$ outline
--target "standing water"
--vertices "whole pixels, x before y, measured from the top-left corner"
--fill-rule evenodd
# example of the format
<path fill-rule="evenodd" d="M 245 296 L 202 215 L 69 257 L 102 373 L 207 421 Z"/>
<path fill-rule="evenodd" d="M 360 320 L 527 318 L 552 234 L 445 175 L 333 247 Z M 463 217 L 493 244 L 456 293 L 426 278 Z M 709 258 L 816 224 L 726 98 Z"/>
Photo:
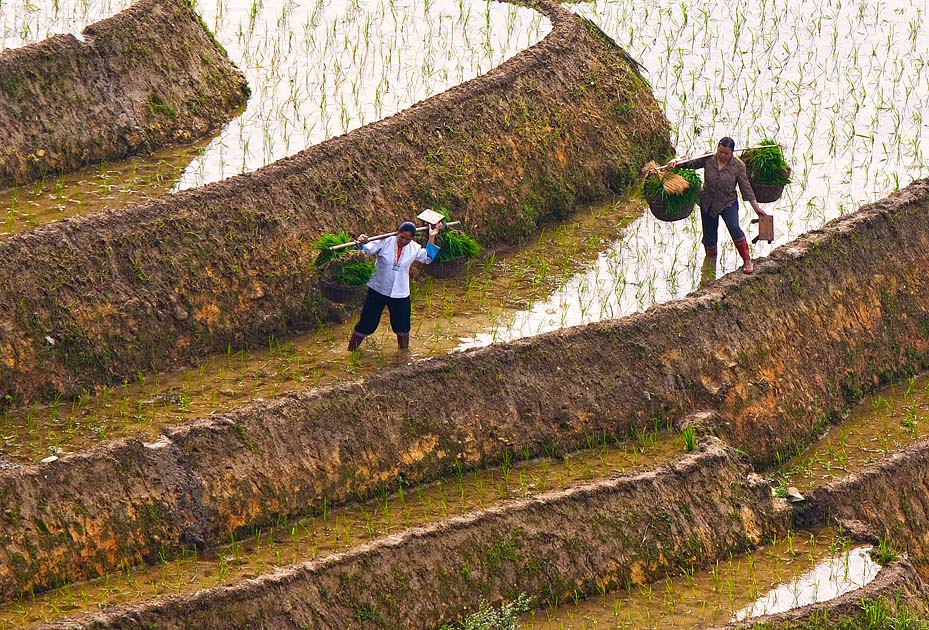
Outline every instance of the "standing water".
<path fill-rule="evenodd" d="M 831 599 L 864 586 L 874 579 L 881 567 L 869 555 L 870 547 L 853 547 L 847 539 L 837 536 L 829 529 L 817 533 L 791 532 L 783 539 L 758 549 L 753 553 L 717 562 L 708 570 L 694 571 L 683 567 L 682 575 L 651 584 L 525 614 L 522 629 L 584 630 L 621 628 L 650 629 L 705 627 L 788 610 Z"/>
<path fill-rule="evenodd" d="M 879 460 L 929 435 L 929 374 L 924 374 L 901 383 L 890 386 L 863 400 L 837 425 L 831 427 L 823 436 L 785 464 L 778 474 L 781 487 L 796 486 L 802 491 L 842 478 L 868 464 Z"/>
<path fill-rule="evenodd" d="M 501 468 L 466 471 L 426 486 L 400 487 L 398 493 L 365 503 L 331 510 L 324 505 L 322 514 L 279 523 L 275 527 L 258 531 L 248 540 L 233 540 L 228 545 L 204 554 L 190 553 L 176 560 L 167 560 L 153 566 L 129 567 L 88 583 L 72 585 L 36 596 L 25 596 L 19 600 L 0 605 L 0 627 L 27 627 L 43 621 L 50 622 L 85 612 L 93 612 L 111 606 L 227 584 L 270 572 L 277 568 L 305 562 L 346 550 L 379 537 L 395 534 L 403 530 L 498 505 L 509 499 L 528 497 L 568 487 L 579 482 L 657 466 L 682 454 L 683 442 L 679 436 L 656 430 L 618 444 L 604 444 L 559 458 L 508 462 Z"/>
<path fill-rule="evenodd" d="M 929 120 L 929 102 L 919 96 L 929 90 L 929 26 L 925 2 L 902 0 L 874 3 L 831 2 L 827 0 L 737 0 L 731 3 L 661 1 L 645 4 L 628 0 L 594 0 L 573 6 L 574 10 L 589 18 L 644 65 L 645 73 L 672 126 L 672 139 L 680 157 L 712 151 L 722 136 L 734 136 L 738 148 L 770 138 L 780 143 L 795 173 L 781 200 L 765 207 L 775 218 L 775 241 L 751 246 L 756 258 L 808 231 L 928 174 L 924 158 Z M 646 212 L 584 272 L 573 278 L 544 301 L 465 340 L 461 348 L 474 347 L 634 313 L 661 302 L 682 297 L 700 285 L 702 249 L 699 211 L 686 220 L 664 224 Z M 741 267 L 741 262 L 724 227 L 720 225 L 718 275 Z M 748 223 L 755 213 L 743 202 L 740 225 L 750 239 L 757 230 Z"/>
<path fill-rule="evenodd" d="M 288 0 L 203 0 L 193 6 L 246 77 L 252 93 L 245 110 L 208 143 L 163 154 L 153 162 L 184 163 L 183 173 L 169 175 L 173 190 L 191 188 L 253 170 L 325 140 L 403 110 L 417 102 L 484 73 L 545 36 L 551 30 L 549 21 L 533 9 L 492 1 L 460 2 L 449 0 L 321 0 L 299 3 Z M 83 171 L 77 179 L 66 176 L 0 194 L 0 210 L 6 216 L 2 234 L 11 234 L 41 223 L 116 207 L 168 192 L 165 188 L 139 184 L 132 169 L 105 165 Z M 54 0 L 15 0 L 0 4 L 0 29 L 4 48 L 18 47 L 60 33 L 80 34 L 84 26 L 119 12 L 131 4 L 130 0 L 117 0 L 101 4 Z M 107 174 L 106 190 L 97 190 L 97 171 Z"/>

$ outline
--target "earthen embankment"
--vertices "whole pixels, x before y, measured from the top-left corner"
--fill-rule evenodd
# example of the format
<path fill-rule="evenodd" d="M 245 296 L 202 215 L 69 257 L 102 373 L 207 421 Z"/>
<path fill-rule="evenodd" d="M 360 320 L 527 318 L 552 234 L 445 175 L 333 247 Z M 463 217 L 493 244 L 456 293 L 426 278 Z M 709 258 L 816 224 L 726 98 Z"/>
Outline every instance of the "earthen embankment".
<path fill-rule="evenodd" d="M 99 559 L 99 566 L 184 548 L 216 545 L 287 515 L 306 513 L 405 483 L 424 483 L 450 471 L 486 466 L 515 453 L 526 456 L 560 452 L 688 417 L 695 410 L 713 410 L 709 426 L 762 464 L 786 456 L 815 437 L 828 419 L 885 379 L 925 367 L 929 337 L 929 277 L 924 272 L 929 244 L 929 181 L 920 181 L 775 251 L 750 278 L 736 273 L 687 298 L 629 317 L 416 363 L 358 381 L 283 396 L 164 431 L 161 441 L 147 447 L 130 438 L 45 465 L 0 472 L 0 501 L 17 505 L 15 515 L 0 523 L 3 538 L 23 542 L 2 548 L 9 557 L 0 564 L 23 574 L 65 575 L 86 558 Z M 92 479 L 106 479 L 123 489 L 120 503 Z"/>
<path fill-rule="evenodd" d="M 913 623 L 923 623 L 929 613 L 929 591 L 911 563 L 905 559 L 898 559 L 880 571 L 873 581 L 861 588 L 827 601 L 805 606 L 776 614 L 766 615 L 741 622 L 734 623 L 712 630 L 826 630 L 832 628 L 841 628 L 845 630 L 868 630 L 878 627 L 908 627 L 903 619 L 908 618 Z"/>
<path fill-rule="evenodd" d="M 480 77 L 421 102 L 396 115 L 332 139 L 255 172 L 136 206 L 47 225 L 0 241 L 0 399 L 9 394 L 17 405 L 37 397 L 72 396 L 100 384 L 118 382 L 141 371 L 166 369 L 247 344 L 266 345 L 269 335 L 284 335 L 316 323 L 322 309 L 311 264 L 317 254 L 311 244 L 323 232 L 344 229 L 354 233 L 391 228 L 423 207 L 445 206 L 486 244 L 520 241 L 544 222 L 567 215 L 575 206 L 629 187 L 645 160 L 669 155 L 669 126 L 633 60 L 592 24 L 557 6 L 545 4 L 553 29 L 542 41 Z"/>
<path fill-rule="evenodd" d="M 797 523 L 805 527 L 847 521 L 858 521 L 877 537 L 885 540 L 891 547 L 908 553 L 911 560 L 924 575 L 929 575 L 929 477 L 926 473 L 929 468 L 929 439 L 924 438 L 900 450 L 880 459 L 838 480 L 815 488 L 806 495 L 807 500 L 798 510 Z"/>
<path fill-rule="evenodd" d="M 150 152 L 168 145 L 185 144 L 207 135 L 226 122 L 246 101 L 248 89 L 241 73 L 236 69 L 186 0 L 141 0 L 118 14 L 84 28 L 81 41 L 72 35 L 58 35 L 41 42 L 0 52 L 0 138 L 0 187 L 48 177 L 92 163 L 120 159 L 134 154 Z"/>
<path fill-rule="evenodd" d="M 457 620 L 473 608 L 478 600 L 510 598 L 521 592 L 532 593 L 539 602 L 563 601 L 623 585 L 628 588 L 680 572 L 682 567 L 698 567 L 752 548 L 782 529 L 786 521 L 773 502 L 767 483 L 752 473 L 744 459 L 717 440 L 709 437 L 691 454 L 647 472 L 622 475 L 518 501 L 384 538 L 342 554 L 295 566 L 225 588 L 208 589 L 189 596 L 169 597 L 90 616 L 56 627 L 117 628 L 130 627 L 187 628 L 349 628 L 361 621 L 374 628 L 429 628 Z"/>

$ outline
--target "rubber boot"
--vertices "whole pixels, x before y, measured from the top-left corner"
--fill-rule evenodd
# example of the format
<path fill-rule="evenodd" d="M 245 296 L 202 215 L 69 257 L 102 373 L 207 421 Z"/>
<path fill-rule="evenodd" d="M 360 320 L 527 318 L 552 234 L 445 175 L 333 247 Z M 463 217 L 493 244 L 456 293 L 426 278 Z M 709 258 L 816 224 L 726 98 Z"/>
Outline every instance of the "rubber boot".
<path fill-rule="evenodd" d="M 706 259 L 713 259 L 714 265 L 718 254 L 718 249 L 716 245 L 710 246 L 705 245 L 705 253 Z"/>
<path fill-rule="evenodd" d="M 747 239 L 744 237 L 734 242 L 734 243 L 739 253 L 743 260 L 743 266 L 742 270 L 744 274 L 751 274 L 753 271 L 753 263 L 750 254 Z"/>
<path fill-rule="evenodd" d="M 354 331 L 351 337 L 348 345 L 348 349 L 350 352 L 356 350 L 361 344 L 366 337 L 367 336 L 356 331 Z"/>
<path fill-rule="evenodd" d="M 409 349 L 410 337 L 410 333 L 397 333 L 397 338 L 398 346 L 399 350 L 405 350 Z"/>

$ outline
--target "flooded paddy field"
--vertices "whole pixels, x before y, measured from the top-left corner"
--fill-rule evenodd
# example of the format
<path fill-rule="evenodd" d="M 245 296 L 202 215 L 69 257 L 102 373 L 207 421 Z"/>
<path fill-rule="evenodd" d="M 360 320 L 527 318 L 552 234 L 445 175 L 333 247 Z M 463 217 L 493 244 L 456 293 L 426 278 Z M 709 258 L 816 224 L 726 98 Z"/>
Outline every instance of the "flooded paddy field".
<path fill-rule="evenodd" d="M 389 1 L 292 3 L 225 0 L 194 4 L 195 9 L 246 77 L 252 92 L 245 110 L 210 141 L 148 158 L 138 157 L 124 164 L 103 164 L 73 176 L 53 177 L 0 194 L 1 234 L 11 234 L 72 215 L 98 212 L 173 191 L 200 186 L 264 166 L 332 137 L 401 111 L 415 103 L 484 73 L 547 35 L 551 26 L 540 12 L 506 3 L 404 2 Z M 87 25 L 119 12 L 132 4 L 129 0 L 101 3 L 17 2 L 0 7 L 4 48 L 15 48 L 60 33 L 78 34 Z"/>
<path fill-rule="evenodd" d="M 763 482 L 741 476 L 747 471 L 733 451 L 710 439 L 670 463 L 654 466 L 654 457 L 667 445 L 682 446 L 678 435 L 671 441 L 657 438 L 657 450 L 644 449 L 654 467 L 641 472 L 628 472 L 546 493 L 510 501 L 382 538 L 342 553 L 264 572 L 257 580 L 247 579 L 226 587 L 191 592 L 196 586 L 177 587 L 181 593 L 167 595 L 168 575 L 152 572 L 162 591 L 159 598 L 102 610 L 94 617 L 71 618 L 59 627 L 123 627 L 129 620 L 176 628 L 195 619 L 207 629 L 245 625 L 245 620 L 289 626 L 303 618 L 312 627 L 347 627 L 357 622 L 358 610 L 367 610 L 366 618 L 387 627 L 429 627 L 437 625 L 482 593 L 504 593 L 518 583 L 546 589 L 557 600 L 578 589 L 608 588 L 617 581 L 639 586 L 681 566 L 702 566 L 730 550 L 743 551 L 780 527 L 770 519 L 782 521 Z M 279 562 L 285 546 L 271 534 L 253 540 L 254 555 L 236 543 L 224 548 L 220 566 L 241 554 L 244 563 L 261 556 Z M 124 589 L 135 592 L 152 588 L 144 574 L 134 574 L 125 588 L 123 579 L 100 582 L 112 590 Z M 73 611 L 81 599 L 74 587 L 57 592 L 55 602 Z M 542 480 L 535 472 L 550 464 L 536 461 L 518 469 L 532 479 Z M 473 486 L 466 474 L 449 484 L 463 494 Z M 406 501 L 415 501 L 413 493 L 390 500 L 401 515 Z M 662 552 L 656 556 L 643 536 L 663 540 Z M 652 503 L 656 493 L 670 500 L 667 508 L 656 511 Z M 401 592 L 418 597 L 398 606 L 395 599 Z M 687 540 L 667 537 L 682 530 L 697 538 Z M 601 460 L 604 450 L 579 455 L 582 464 L 593 453 Z M 335 511 L 322 516 L 323 527 L 337 517 Z M 447 612 L 434 604 L 445 598 L 451 603 Z M 503 477 L 515 475 L 518 467 L 501 469 Z M 299 539 L 308 540 L 308 531 L 295 526 Z M 364 530 L 370 533 L 373 516 L 367 515 Z M 181 571 L 181 564 L 169 564 L 166 571 Z M 583 513 L 592 517 L 586 522 L 577 522 Z M 435 487 L 446 494 L 450 488 L 441 484 Z M 225 599 L 220 616 L 215 605 Z M 450 591 L 447 583 L 458 583 L 458 589 Z M 711 479 L 724 480 L 717 489 Z M 606 575 L 596 568 L 609 565 Z M 383 509 L 384 499 L 372 511 Z"/>
<path fill-rule="evenodd" d="M 574 6 L 641 61 L 672 125 L 679 154 L 710 150 L 721 135 L 733 135 L 741 145 L 768 135 L 783 143 L 796 179 L 776 206 L 777 241 L 752 248 L 760 256 L 927 173 L 923 163 L 926 105 L 916 96 L 929 86 L 925 55 L 929 38 L 924 9 L 901 1 L 872 6 L 810 1 L 799 5 L 783 2 L 737 3 L 731 16 L 722 6 L 666 3 L 646 9 L 626 2 L 597 2 Z M 0 417 L 0 451 L 14 462 L 33 463 L 127 435 L 155 436 L 163 429 L 289 392 L 358 379 L 408 362 L 627 315 L 685 295 L 702 283 L 699 219 L 664 225 L 641 211 L 643 204 L 635 200 L 579 213 L 519 249 L 478 260 L 464 278 L 439 282 L 416 279 L 413 350 L 409 356 L 398 355 L 385 325 L 359 355 L 343 350 L 352 323 L 324 325 L 312 332 L 268 341 L 267 347 L 234 348 L 177 374 L 141 372 L 122 387 L 100 387 L 72 401 L 24 403 Z M 488 69 L 546 34 L 547 21 L 531 10 L 504 5 L 361 5 L 225 4 L 196 7 L 249 79 L 254 91 L 247 110 L 216 139 L 181 152 L 101 167 L 6 193 L 2 200 L 7 235 L 80 212 L 95 212 L 250 171 L 325 139 L 382 117 Z M 128 567 L 122 574 L 9 604 L 0 619 L 23 626 L 129 601 L 223 584 L 352 547 L 434 519 L 510 497 L 553 488 L 559 484 L 515 465 L 501 483 L 501 471 L 472 472 L 407 494 L 398 508 L 395 497 L 332 511 L 320 519 L 296 518 L 223 548 L 148 567 Z M 862 585 L 877 571 L 867 552 L 847 539 L 802 530 L 706 572 L 682 571 L 683 576 L 555 609 L 541 609 L 521 621 L 526 627 L 697 627 L 773 610 L 787 599 L 797 604 Z M 795 484 L 803 492 L 893 454 L 925 434 L 927 405 L 925 376 L 867 400 L 807 452 L 786 454 L 775 492 Z M 573 457 L 564 479 L 597 479 L 637 464 L 602 451 Z M 54 7 L 4 14 L 7 47 L 43 31 L 42 21 L 63 18 Z M 737 268 L 737 257 L 724 233 L 718 275 Z M 463 486 L 469 478 L 489 492 Z M 743 209 L 743 228 L 753 233 Z"/>
<path fill-rule="evenodd" d="M 434 280 L 422 275 L 414 283 L 413 345 L 409 353 L 399 353 L 386 321 L 354 358 L 344 350 L 355 321 L 325 324 L 316 330 L 282 340 L 270 338 L 266 347 L 234 351 L 211 357 L 195 367 L 175 373 L 148 374 L 141 372 L 128 384 L 89 392 L 75 400 L 36 404 L 0 412 L 0 450 L 8 459 L 26 464 L 132 434 L 153 439 L 163 428 L 285 393 L 362 377 L 386 369 L 474 345 L 473 332 L 505 320 L 543 300 L 597 256 L 605 240 L 619 236 L 638 213 L 638 206 L 625 200 L 583 210 L 569 220 L 548 227 L 521 248 L 498 252 L 474 264 L 462 279 Z"/>
<path fill-rule="evenodd" d="M 839 423 L 830 427 L 825 434 L 783 465 L 777 478 L 780 490 L 792 485 L 803 491 L 844 477 L 851 473 L 880 460 L 915 443 L 929 434 L 929 374 L 923 374 L 885 388 L 859 403 Z"/>

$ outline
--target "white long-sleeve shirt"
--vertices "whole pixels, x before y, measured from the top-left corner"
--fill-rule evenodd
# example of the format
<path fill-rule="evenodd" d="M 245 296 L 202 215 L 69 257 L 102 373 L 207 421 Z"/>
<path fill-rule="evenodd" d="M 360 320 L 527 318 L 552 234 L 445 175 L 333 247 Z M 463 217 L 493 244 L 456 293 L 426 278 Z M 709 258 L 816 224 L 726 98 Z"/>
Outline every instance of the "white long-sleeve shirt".
<path fill-rule="evenodd" d="M 429 264 L 439 252 L 439 248 L 430 242 L 425 248 L 413 241 L 404 246 L 400 253 L 399 261 L 397 255 L 397 236 L 392 236 L 387 238 L 364 244 L 362 248 L 366 255 L 376 256 L 374 273 L 366 286 L 381 294 L 393 298 L 403 298 L 410 295 L 409 278 L 409 270 L 414 261 Z"/>

